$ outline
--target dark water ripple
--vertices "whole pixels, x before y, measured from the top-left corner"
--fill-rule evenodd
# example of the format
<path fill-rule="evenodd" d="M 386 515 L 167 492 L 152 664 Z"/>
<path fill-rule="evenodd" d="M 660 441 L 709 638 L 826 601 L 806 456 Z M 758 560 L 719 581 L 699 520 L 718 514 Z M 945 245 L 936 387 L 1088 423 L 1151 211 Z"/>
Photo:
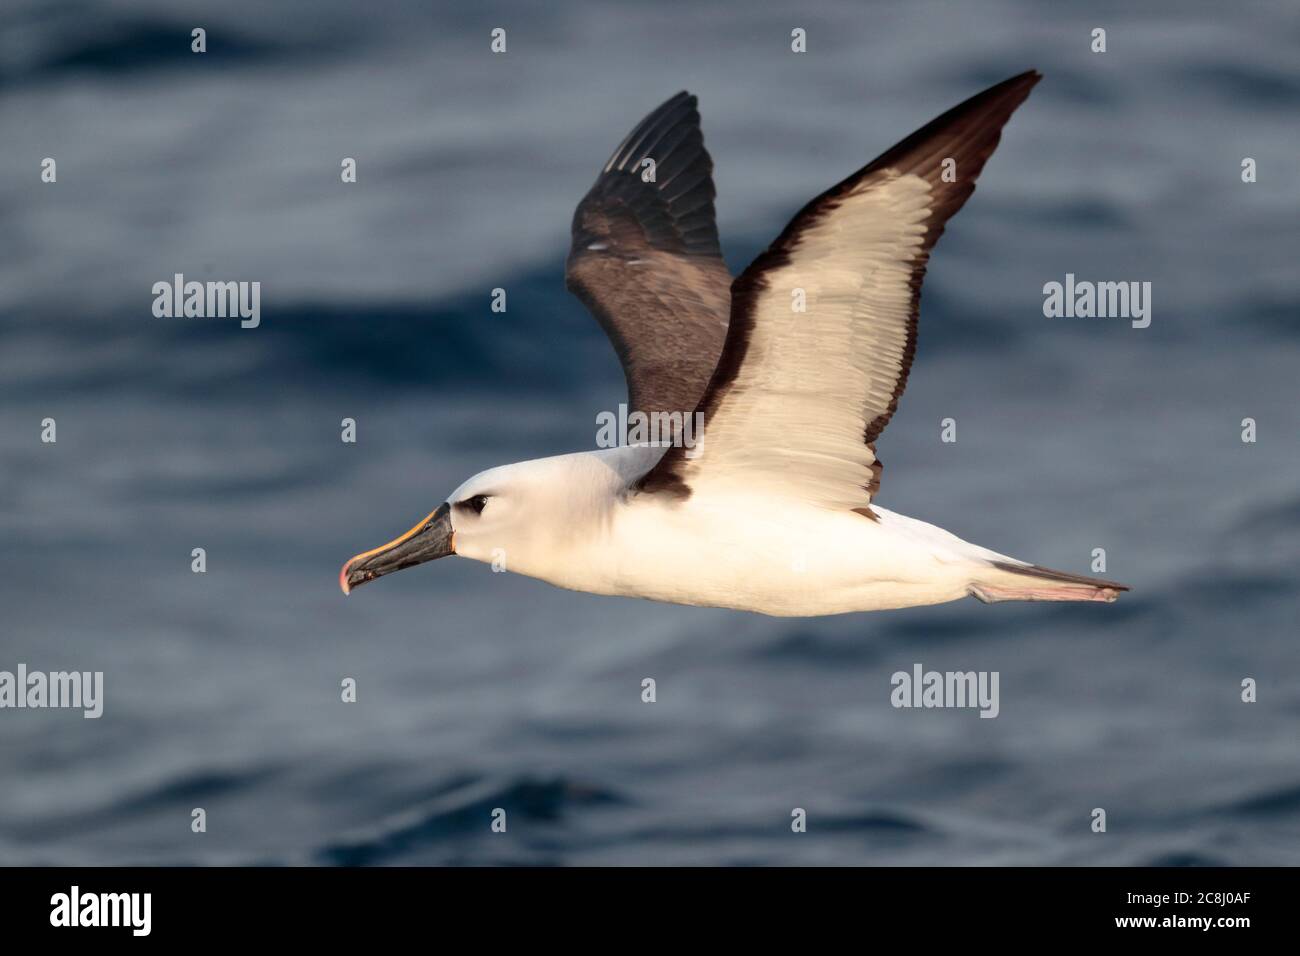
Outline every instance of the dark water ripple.
<path fill-rule="evenodd" d="M 396 817 L 377 823 L 362 834 L 330 843 L 316 851 L 317 862 L 334 865 L 373 865 L 409 859 L 412 855 L 455 839 L 481 833 L 484 819 L 489 819 L 497 808 L 504 810 L 508 834 L 511 821 L 554 823 L 570 813 L 588 808 L 621 804 L 623 800 L 613 792 L 575 781 L 559 779 L 544 780 L 521 779 L 512 781 L 476 781 L 404 811 Z"/>

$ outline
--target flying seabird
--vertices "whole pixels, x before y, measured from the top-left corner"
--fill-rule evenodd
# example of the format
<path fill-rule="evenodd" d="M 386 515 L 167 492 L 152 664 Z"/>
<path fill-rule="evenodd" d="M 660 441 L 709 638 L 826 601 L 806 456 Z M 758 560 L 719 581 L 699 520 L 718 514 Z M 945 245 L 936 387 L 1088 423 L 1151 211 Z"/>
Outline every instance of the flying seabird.
<path fill-rule="evenodd" d="M 470 478 L 404 536 L 349 560 L 339 575 L 343 592 L 383 575 L 455 553 L 572 590 L 790 616 L 813 616 L 941 603 L 969 596 L 984 601 L 1114 601 L 1125 585 L 1036 566 L 975 545 L 939 528 L 878 506 L 882 470 L 875 448 L 903 393 L 916 345 L 919 298 L 929 254 L 947 222 L 966 202 L 1007 121 L 1041 77 L 1032 70 L 987 89 L 939 117 L 806 205 L 734 282 L 722 260 L 715 220 L 711 159 L 704 147 L 696 98 L 682 91 L 647 116 L 616 149 L 574 214 L 566 283 L 603 326 L 624 368 L 630 410 L 678 417 L 699 412 L 704 430 L 693 443 L 631 444 L 495 467 Z"/>

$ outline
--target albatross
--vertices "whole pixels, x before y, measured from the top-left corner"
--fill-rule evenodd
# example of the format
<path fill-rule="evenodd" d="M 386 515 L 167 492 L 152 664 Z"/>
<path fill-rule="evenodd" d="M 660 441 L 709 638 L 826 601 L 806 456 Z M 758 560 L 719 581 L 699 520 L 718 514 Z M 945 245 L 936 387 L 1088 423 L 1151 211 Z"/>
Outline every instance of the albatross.
<path fill-rule="evenodd" d="M 722 259 L 715 219 L 712 161 L 704 146 L 696 97 L 680 92 L 646 116 L 618 146 L 575 211 L 565 282 L 607 332 L 625 372 L 629 408 L 651 417 L 698 415 L 704 429 L 692 443 L 630 444 L 494 467 L 469 478 L 403 536 L 346 561 L 339 575 L 343 593 L 382 576 L 452 554 L 489 563 L 572 590 L 788 616 L 814 616 L 935 604 L 971 597 L 984 601 L 1114 601 L 1125 585 L 1033 565 L 973 544 L 931 524 L 880 507 L 882 465 L 875 446 L 898 406 L 915 353 L 921 289 L 929 255 L 950 217 L 963 207 L 1010 117 L 1041 77 L 1031 70 L 991 87 L 949 110 L 804 206 L 780 234 L 734 281 Z"/>

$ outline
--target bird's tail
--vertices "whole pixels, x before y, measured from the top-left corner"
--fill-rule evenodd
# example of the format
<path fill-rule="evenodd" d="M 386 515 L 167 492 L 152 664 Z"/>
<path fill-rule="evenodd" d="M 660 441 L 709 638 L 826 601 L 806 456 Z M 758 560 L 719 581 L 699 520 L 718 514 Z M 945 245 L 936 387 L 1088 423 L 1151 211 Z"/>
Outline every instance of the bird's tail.
<path fill-rule="evenodd" d="M 1097 601 L 1110 603 L 1117 600 L 1120 592 L 1131 590 L 1128 586 L 1111 581 L 1063 572 L 1030 564 L 996 560 L 991 562 L 990 572 L 976 579 L 969 587 L 969 594 L 986 604 L 1004 601 Z"/>

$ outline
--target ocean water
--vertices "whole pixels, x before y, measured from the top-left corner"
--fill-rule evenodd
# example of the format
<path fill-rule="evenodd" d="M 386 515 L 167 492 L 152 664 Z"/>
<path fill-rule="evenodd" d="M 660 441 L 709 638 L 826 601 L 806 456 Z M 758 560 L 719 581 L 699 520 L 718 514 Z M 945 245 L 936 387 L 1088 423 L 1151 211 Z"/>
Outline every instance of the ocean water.
<path fill-rule="evenodd" d="M 0 864 L 1291 864 L 1300 862 L 1300 660 L 1296 643 L 1300 518 L 1297 472 L 1299 21 L 1291 4 L 816 3 L 486 4 L 7 0 L 0 28 L 0 669 L 103 670 L 104 717 L 63 710 L 0 710 Z M 341 561 L 406 529 L 467 476 L 487 466 L 592 446 L 596 414 L 622 401 L 622 375 L 601 332 L 562 286 L 569 216 L 610 150 L 645 112 L 682 87 L 700 95 L 727 261 L 738 272 L 801 204 L 955 102 L 1030 66 L 1045 74 L 934 254 L 923 300 L 919 354 L 901 409 L 878 445 L 886 468 L 879 502 L 1009 555 L 1084 572 L 1096 547 L 1133 591 L 1113 606 L 955 605 L 790 621 L 570 593 L 467 561 L 444 561 L 387 578 L 345 599 L 336 586 Z M 262 323 L 153 318 L 151 285 L 174 275 L 262 282 Z M 925 668 L 1000 672 L 1000 716 L 891 708 L 891 674 Z M 1152 282 L 1152 323 L 1043 317 L 1042 285 L 1065 278 Z M 208 30 L 208 54 L 188 52 L 192 27 Z M 488 53 L 491 28 L 507 29 L 508 53 Z M 357 158 L 359 182 L 339 183 L 343 156 Z M 791 28 L 808 30 L 808 53 L 789 52 Z M 489 311 L 492 288 L 508 289 L 508 312 Z M 358 443 L 340 442 L 341 418 L 358 421 Z M 39 181 L 45 156 L 57 159 L 57 184 Z M 1089 52 L 1094 27 L 1107 29 L 1107 53 Z M 194 547 L 207 549 L 207 573 L 190 572 Z M 39 441 L 45 417 L 57 420 L 57 444 Z M 1242 158 L 1257 160 L 1258 182 L 1241 182 Z M 807 810 L 807 833 L 790 832 L 794 807 Z M 1241 702 L 1242 679 L 1258 681 L 1258 702 Z M 939 421 L 952 417 L 958 441 L 940 442 Z M 496 807 L 507 810 L 507 833 L 488 829 Z M 343 678 L 357 681 L 357 702 L 339 700 Z M 640 701 L 644 677 L 657 680 L 657 702 Z M 1242 419 L 1257 421 L 1258 441 L 1241 442 Z M 207 811 L 207 833 L 190 832 L 196 807 Z"/>

